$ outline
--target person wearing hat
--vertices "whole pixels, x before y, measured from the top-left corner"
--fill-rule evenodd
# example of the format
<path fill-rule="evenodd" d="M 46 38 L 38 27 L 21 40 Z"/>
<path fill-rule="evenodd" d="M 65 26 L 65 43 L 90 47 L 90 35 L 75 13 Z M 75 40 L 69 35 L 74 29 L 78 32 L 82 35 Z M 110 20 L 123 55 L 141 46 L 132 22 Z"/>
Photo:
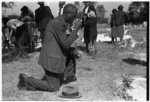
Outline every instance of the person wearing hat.
<path fill-rule="evenodd" d="M 29 21 L 34 20 L 34 16 L 33 12 L 28 8 L 30 7 L 24 6 L 21 8 L 21 13 L 20 20 L 24 22 L 27 21 Z"/>
<path fill-rule="evenodd" d="M 40 7 L 39 8 L 35 10 L 35 20 L 37 27 L 41 34 L 40 33 L 40 37 L 41 39 L 43 44 L 43 41 L 46 27 L 47 25 L 54 17 L 52 13 L 50 8 L 49 7 L 44 5 L 44 2 L 38 2 L 37 5 L 38 3 Z"/>
<path fill-rule="evenodd" d="M 81 28 L 82 24 L 81 20 L 75 23 L 76 24 L 73 30 L 71 31 L 69 37 L 66 33 L 67 27 L 67 25 L 72 25 L 73 22 L 76 17 L 77 13 L 77 7 L 72 4 L 66 4 L 63 10 L 63 14 L 58 16 L 49 22 L 46 28 L 45 35 L 42 48 L 40 53 L 38 62 L 40 66 L 41 65 L 45 72 L 45 78 L 43 79 L 36 79 L 32 77 L 30 77 L 24 74 L 20 74 L 19 77 L 18 89 L 34 90 L 38 90 L 47 91 L 51 92 L 58 91 L 62 84 L 63 84 L 64 78 L 71 77 L 69 76 L 74 76 L 75 73 L 73 72 L 75 71 L 74 67 L 69 67 L 66 65 L 73 66 L 68 63 L 72 61 L 67 61 L 67 53 L 69 49 L 72 44 L 78 37 L 77 31 Z M 67 70 L 68 72 L 66 73 L 65 71 Z M 69 68 L 71 69 L 66 69 Z"/>
<path fill-rule="evenodd" d="M 125 20 L 127 17 L 126 13 L 123 11 L 123 8 L 125 8 L 121 5 L 118 6 L 118 11 L 117 11 L 115 16 L 116 18 L 115 22 L 116 21 L 115 25 L 116 23 L 116 36 L 120 38 L 120 40 L 121 42 L 123 37 L 124 31 L 124 27 L 123 26 L 125 22 Z"/>
<path fill-rule="evenodd" d="M 113 9 L 112 11 L 110 25 L 111 29 L 111 33 L 110 36 L 112 40 L 112 43 L 117 40 L 116 33 L 116 28 L 115 21 L 116 23 L 115 19 L 115 15 L 117 11 L 117 9 Z"/>
<path fill-rule="evenodd" d="M 92 4 L 91 2 L 84 2 L 85 4 L 85 8 L 83 10 L 84 17 L 83 18 L 84 35 L 84 42 L 86 45 L 86 52 L 89 53 L 89 51 L 93 52 L 93 51 L 95 52 L 96 51 L 95 46 L 97 35 L 97 17 L 95 8 Z"/>
<path fill-rule="evenodd" d="M 32 44 L 32 48 L 34 45 L 34 40 L 32 40 L 33 34 L 29 32 L 33 31 L 32 30 L 33 26 L 31 26 L 33 23 L 34 19 L 34 15 L 30 8 L 26 6 L 23 6 L 21 9 L 21 14 L 19 20 L 24 23 L 19 26 L 17 25 L 16 29 L 13 34 L 14 35 L 12 35 L 14 39 L 15 37 L 15 44 L 16 50 L 17 48 L 19 52 L 20 51 L 18 54 L 18 56 L 16 58 L 20 56 L 20 55 L 24 55 L 21 57 L 27 57 L 27 53 L 25 49 L 25 47 L 31 46 L 30 45 L 31 42 Z"/>

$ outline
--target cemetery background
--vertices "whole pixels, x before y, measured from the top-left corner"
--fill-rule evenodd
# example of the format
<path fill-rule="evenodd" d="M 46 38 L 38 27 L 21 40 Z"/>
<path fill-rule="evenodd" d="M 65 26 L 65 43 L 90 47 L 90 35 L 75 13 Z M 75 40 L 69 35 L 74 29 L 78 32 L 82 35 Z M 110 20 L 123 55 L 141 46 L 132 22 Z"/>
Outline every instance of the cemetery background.
<path fill-rule="evenodd" d="M 73 100 L 88 101 L 98 101 L 131 100 L 146 100 L 146 81 L 142 80 L 139 85 L 140 88 L 142 88 L 143 96 L 133 96 L 127 93 L 128 88 L 129 90 L 134 78 L 147 78 L 147 71 L 146 67 L 147 61 L 145 60 L 137 59 L 133 56 L 143 53 L 146 55 L 147 47 L 146 43 L 142 48 L 140 46 L 132 49 L 126 48 L 121 48 L 116 44 L 112 44 L 107 41 L 98 41 L 96 45 L 97 45 L 97 53 L 95 54 L 88 55 L 83 52 L 85 45 L 80 39 L 77 43 L 79 51 L 81 55 L 81 59 L 77 60 L 77 75 L 78 81 L 70 84 L 74 84 L 78 86 L 79 90 L 82 94 L 82 97 L 78 99 L 66 99 L 58 97 L 61 92 L 54 92 L 28 91 L 20 91 L 17 89 L 18 77 L 19 73 L 23 72 L 28 75 L 32 75 L 34 77 L 38 78 L 42 78 L 44 74 L 43 70 L 37 63 L 40 52 L 30 53 L 31 58 L 27 59 L 11 60 L 10 56 L 8 57 L 9 52 L 2 54 L 2 61 L 3 59 L 2 66 L 2 100 L 9 101 L 63 101 L 68 100 L 75 101 Z M 129 27 L 132 32 L 132 35 L 137 42 L 143 41 L 143 37 L 147 37 L 147 28 L 136 24 L 136 26 Z M 110 30 L 109 24 L 98 24 L 98 34 L 105 34 L 109 36 Z M 143 57 L 146 59 L 146 56 Z"/>

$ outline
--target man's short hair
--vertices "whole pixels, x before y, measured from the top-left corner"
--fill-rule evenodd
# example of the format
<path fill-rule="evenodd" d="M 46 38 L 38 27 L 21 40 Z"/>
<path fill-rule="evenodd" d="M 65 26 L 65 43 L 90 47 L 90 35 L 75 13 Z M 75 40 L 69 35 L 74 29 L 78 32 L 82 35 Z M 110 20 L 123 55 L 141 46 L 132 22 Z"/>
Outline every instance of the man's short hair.
<path fill-rule="evenodd" d="M 73 14 L 77 13 L 77 9 L 75 5 L 71 4 L 67 4 L 67 6 L 66 4 L 63 10 L 63 14 Z"/>

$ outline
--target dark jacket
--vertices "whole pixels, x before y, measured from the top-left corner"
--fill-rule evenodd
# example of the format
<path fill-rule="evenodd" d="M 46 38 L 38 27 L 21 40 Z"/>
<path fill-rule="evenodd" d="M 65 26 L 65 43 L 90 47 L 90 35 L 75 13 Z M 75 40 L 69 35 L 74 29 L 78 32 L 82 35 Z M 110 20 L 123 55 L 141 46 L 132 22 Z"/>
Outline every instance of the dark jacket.
<path fill-rule="evenodd" d="M 115 15 L 116 17 L 116 26 L 118 26 L 124 24 L 126 17 L 127 17 L 125 12 L 123 11 L 117 11 Z"/>
<path fill-rule="evenodd" d="M 51 12 L 50 8 L 47 6 L 43 6 L 39 7 L 39 8 L 35 10 L 35 19 L 38 29 L 38 30 L 42 30 L 45 29 L 50 20 L 54 18 L 53 14 Z"/>
<path fill-rule="evenodd" d="M 89 43 L 89 41 L 94 40 L 96 39 L 97 35 L 97 16 L 96 11 L 93 5 L 89 5 L 88 12 L 89 14 L 90 11 L 94 11 L 96 15 L 96 17 L 94 18 L 90 18 L 87 16 L 88 15 L 84 13 L 87 6 L 85 6 L 85 8 L 83 10 L 84 16 L 86 16 L 86 19 L 82 21 L 84 21 L 83 25 L 84 27 L 84 41 L 85 43 Z"/>
<path fill-rule="evenodd" d="M 111 17 L 110 25 L 112 28 L 115 24 L 116 26 L 116 21 L 115 14 L 112 14 Z"/>
<path fill-rule="evenodd" d="M 45 69 L 51 72 L 58 73 L 63 73 L 66 66 L 66 59 L 67 53 L 66 53 L 68 49 L 71 45 L 78 37 L 76 31 L 73 31 L 68 37 L 66 33 L 67 26 L 65 21 L 63 17 L 61 15 L 54 19 L 50 22 L 49 23 L 46 28 L 44 40 L 43 44 L 39 58 L 39 64 Z"/>

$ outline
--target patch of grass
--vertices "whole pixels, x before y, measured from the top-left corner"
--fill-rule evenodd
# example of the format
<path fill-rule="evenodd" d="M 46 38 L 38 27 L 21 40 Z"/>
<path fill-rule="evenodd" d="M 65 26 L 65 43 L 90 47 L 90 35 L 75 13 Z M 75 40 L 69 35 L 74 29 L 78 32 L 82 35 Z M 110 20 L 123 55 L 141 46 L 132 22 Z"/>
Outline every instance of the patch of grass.
<path fill-rule="evenodd" d="M 119 56 L 118 57 L 118 53 L 124 54 L 122 52 L 126 51 L 126 49 L 118 49 L 115 45 L 106 43 L 99 42 L 95 45 L 97 45 L 97 54 L 93 55 L 89 56 L 90 55 L 83 54 L 81 60 L 77 62 L 77 76 L 79 84 L 79 91 L 82 92 L 82 93 L 84 97 L 81 98 L 81 101 L 90 100 L 113 100 L 113 96 L 112 92 L 113 90 L 109 88 L 112 84 L 112 81 L 121 76 L 122 73 L 127 73 L 125 74 L 133 73 L 136 75 L 141 75 L 145 76 L 146 74 L 146 66 L 132 65 L 127 64 L 121 60 L 123 58 Z M 20 73 L 24 73 L 30 76 L 30 75 L 38 79 L 43 78 L 41 77 L 45 74 L 42 68 L 38 64 L 38 62 L 39 52 L 32 54 L 31 58 L 28 62 L 23 60 L 23 61 L 18 60 L 12 63 L 3 63 L 2 73 L 3 79 L 2 77 L 3 92 L 2 99 L 8 101 L 13 100 L 22 101 L 20 100 L 30 101 L 34 100 L 34 101 L 38 100 L 43 101 L 51 101 L 49 100 L 56 101 L 60 101 L 64 99 L 59 99 L 56 94 L 48 92 L 46 93 L 39 91 L 41 92 L 23 91 L 19 91 L 16 87 L 18 80 L 18 74 Z M 79 49 L 84 52 L 85 48 L 85 44 L 81 42 L 80 41 L 78 49 Z M 109 27 L 109 25 L 103 24 L 102 25 L 98 25 L 98 29 L 104 29 Z M 135 30 L 137 38 L 141 36 L 144 31 L 139 31 Z M 125 80 L 126 84 L 124 85 L 128 86 L 128 80 Z M 132 98 L 127 96 L 126 96 L 123 98 Z M 121 90 L 125 92 L 125 89 Z M 93 57 L 94 56 L 95 59 L 92 59 Z M 88 93 L 87 91 L 83 89 L 87 89 Z M 122 94 L 126 95 L 125 93 Z M 122 68 L 119 67 L 121 66 Z"/>
<path fill-rule="evenodd" d="M 133 80 L 130 76 L 122 76 L 123 80 L 121 81 L 123 82 L 117 89 L 115 93 L 115 95 L 119 96 L 120 98 L 125 100 L 128 101 L 132 101 L 133 100 L 132 96 L 129 96 L 126 91 L 128 91 L 126 90 L 132 88 L 131 85 L 131 84 Z"/>
<path fill-rule="evenodd" d="M 131 30 L 132 34 L 131 34 L 133 38 L 137 41 L 138 41 L 138 42 L 143 40 L 143 38 L 147 36 L 147 32 L 146 29 L 135 29 Z"/>

